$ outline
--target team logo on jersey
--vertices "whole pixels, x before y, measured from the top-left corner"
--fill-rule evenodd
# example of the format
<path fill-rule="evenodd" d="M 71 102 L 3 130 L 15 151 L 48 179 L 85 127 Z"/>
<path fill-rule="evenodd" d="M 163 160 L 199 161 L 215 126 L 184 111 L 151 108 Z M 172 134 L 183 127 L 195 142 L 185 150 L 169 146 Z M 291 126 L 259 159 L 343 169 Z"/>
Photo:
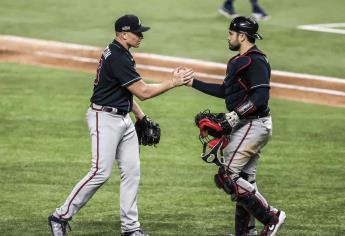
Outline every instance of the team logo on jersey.
<path fill-rule="evenodd" d="M 106 60 L 108 56 L 111 55 L 111 50 L 110 52 L 109 46 L 107 46 L 104 51 L 103 54 L 103 55 Z"/>

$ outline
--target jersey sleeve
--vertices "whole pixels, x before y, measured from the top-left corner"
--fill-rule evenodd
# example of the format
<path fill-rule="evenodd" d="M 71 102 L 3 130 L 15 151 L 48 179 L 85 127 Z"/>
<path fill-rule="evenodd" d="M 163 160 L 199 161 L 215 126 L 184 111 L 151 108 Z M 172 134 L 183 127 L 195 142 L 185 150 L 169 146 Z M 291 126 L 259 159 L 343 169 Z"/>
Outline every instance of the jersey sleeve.
<path fill-rule="evenodd" d="M 249 85 L 249 89 L 251 90 L 262 87 L 270 87 L 269 82 L 270 84 L 270 70 L 267 62 L 262 58 L 257 58 L 259 59 L 254 60 L 246 72 L 246 77 L 247 75 Z"/>
<path fill-rule="evenodd" d="M 113 60 L 110 64 L 111 70 L 114 75 L 119 81 L 122 87 L 126 86 L 126 87 L 141 79 L 141 77 L 137 71 L 136 72 L 134 61 L 133 62 L 131 61 L 127 58 L 120 58 Z"/>
<path fill-rule="evenodd" d="M 199 80 L 195 79 L 193 81 L 192 87 L 200 91 L 209 95 L 210 95 L 221 98 L 225 98 L 225 87 L 224 83 L 222 84 L 216 84 L 203 82 Z"/>

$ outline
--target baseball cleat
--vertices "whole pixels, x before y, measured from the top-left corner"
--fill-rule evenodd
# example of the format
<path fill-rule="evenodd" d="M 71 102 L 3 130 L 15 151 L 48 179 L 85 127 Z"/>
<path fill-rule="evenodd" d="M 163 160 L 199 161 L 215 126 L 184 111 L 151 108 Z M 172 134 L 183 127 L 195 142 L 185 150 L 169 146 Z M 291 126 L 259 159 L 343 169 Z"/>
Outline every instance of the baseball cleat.
<path fill-rule="evenodd" d="M 236 12 L 230 11 L 227 9 L 223 7 L 220 7 L 218 10 L 219 13 L 227 18 L 234 18 L 238 16 L 238 14 L 234 13 Z"/>
<path fill-rule="evenodd" d="M 144 231 L 140 229 L 134 231 L 121 233 L 121 236 L 149 236 L 148 234 L 144 233 Z"/>
<path fill-rule="evenodd" d="M 286 217 L 286 213 L 283 211 L 278 211 L 277 214 L 278 218 L 278 222 L 276 224 L 270 225 L 265 225 L 261 233 L 260 232 L 260 236 L 275 236 L 277 233 L 279 229 L 284 222 Z"/>
<path fill-rule="evenodd" d="M 268 20 L 272 17 L 268 15 L 267 15 L 264 13 L 253 13 L 252 16 L 255 20 L 264 20 L 262 21 Z"/>
<path fill-rule="evenodd" d="M 68 223 L 68 221 L 59 219 L 52 215 L 48 217 L 48 223 L 50 227 L 52 235 L 53 236 L 67 236 L 67 234 L 66 229 L 68 225 L 70 232 L 71 230 L 71 229 Z"/>

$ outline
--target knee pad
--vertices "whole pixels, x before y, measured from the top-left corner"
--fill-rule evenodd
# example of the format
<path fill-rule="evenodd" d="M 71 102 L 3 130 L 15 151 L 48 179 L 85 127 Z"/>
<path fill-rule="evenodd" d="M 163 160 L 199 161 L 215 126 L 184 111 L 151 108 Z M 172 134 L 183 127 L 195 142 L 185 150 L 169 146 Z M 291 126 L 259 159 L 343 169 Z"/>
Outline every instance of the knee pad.
<path fill-rule="evenodd" d="M 243 177 L 247 178 L 246 177 L 242 171 L 240 175 L 233 173 L 222 166 L 222 167 L 219 168 L 218 172 L 219 173 L 214 176 L 214 180 L 216 185 L 219 189 L 223 189 L 227 194 L 231 195 L 231 199 L 236 202 L 238 198 L 249 194 L 255 194 L 255 187 L 243 178 Z"/>
<path fill-rule="evenodd" d="M 255 184 L 256 182 L 256 175 L 254 174 L 249 174 L 242 171 L 241 171 L 239 175 L 239 176 L 247 181 L 252 184 Z"/>
<path fill-rule="evenodd" d="M 231 178 L 228 171 L 223 167 L 223 166 L 219 168 L 218 172 L 214 177 L 214 181 L 216 185 L 219 189 L 223 189 L 227 194 L 232 195 L 236 190 L 235 184 Z"/>
<path fill-rule="evenodd" d="M 225 177 L 219 174 L 216 174 L 214 177 L 214 181 L 218 189 L 223 189 L 227 194 L 232 195 L 234 191 L 233 189 L 233 185 L 231 180 L 227 177 Z"/>

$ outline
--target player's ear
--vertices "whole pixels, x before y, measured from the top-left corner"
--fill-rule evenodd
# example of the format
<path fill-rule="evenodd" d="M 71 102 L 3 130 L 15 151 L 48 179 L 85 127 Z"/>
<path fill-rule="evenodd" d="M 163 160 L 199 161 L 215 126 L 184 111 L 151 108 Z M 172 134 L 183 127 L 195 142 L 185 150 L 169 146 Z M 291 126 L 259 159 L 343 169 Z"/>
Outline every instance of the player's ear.
<path fill-rule="evenodd" d="M 126 40 L 128 36 L 126 32 L 123 32 L 122 36 L 124 40 L 125 39 Z"/>
<path fill-rule="evenodd" d="M 246 37 L 246 35 L 242 33 L 240 33 L 239 37 L 240 35 L 240 40 L 241 42 L 245 41 Z"/>

